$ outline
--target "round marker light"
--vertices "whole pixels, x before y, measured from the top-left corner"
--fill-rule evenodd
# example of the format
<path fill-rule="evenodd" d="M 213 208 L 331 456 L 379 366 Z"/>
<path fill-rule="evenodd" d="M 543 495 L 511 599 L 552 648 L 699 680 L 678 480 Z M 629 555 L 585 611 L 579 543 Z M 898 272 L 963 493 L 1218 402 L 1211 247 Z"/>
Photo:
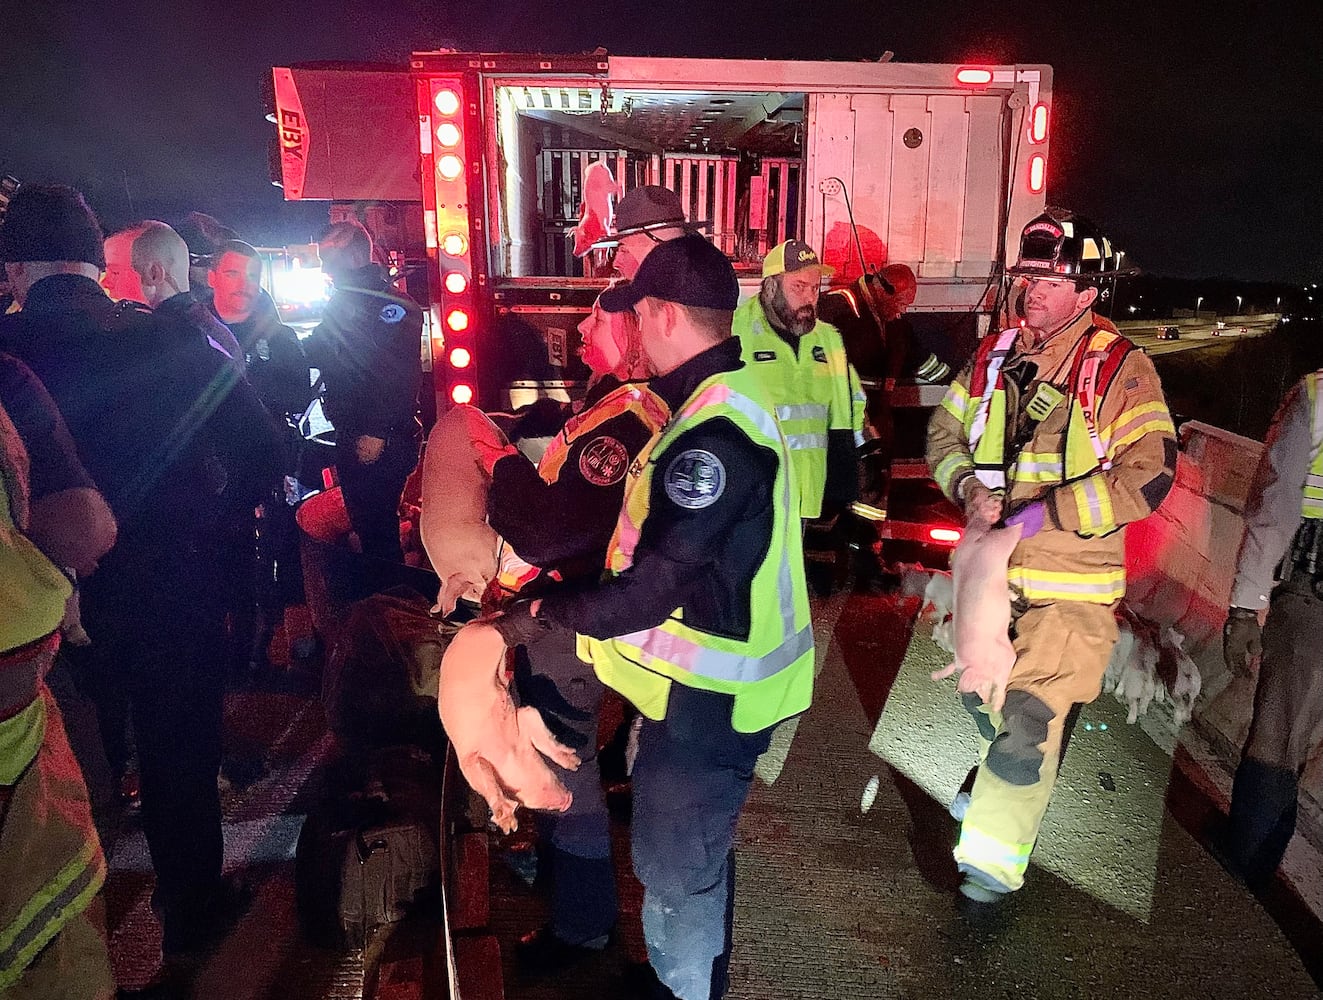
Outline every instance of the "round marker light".
<path fill-rule="evenodd" d="M 448 314 L 446 320 L 447 325 L 453 332 L 461 332 L 467 329 L 470 321 L 468 313 L 461 309 L 455 309 Z"/>
<path fill-rule="evenodd" d="M 468 404 L 473 400 L 474 394 L 473 387 L 462 383 L 454 385 L 451 391 L 451 398 L 454 403 L 459 404 Z"/>
<path fill-rule="evenodd" d="M 449 122 L 444 122 L 436 130 L 437 139 L 440 145 L 446 148 L 453 148 L 459 145 L 461 135 L 457 126 Z"/>
<path fill-rule="evenodd" d="M 463 173 L 463 164 L 459 157 L 453 154 L 446 154 L 437 161 L 437 169 L 442 178 L 449 181 L 457 179 Z"/>
<path fill-rule="evenodd" d="M 458 112 L 460 104 L 458 95 L 452 90 L 444 89 L 437 92 L 434 97 L 434 104 L 438 112 L 444 115 L 453 115 Z"/>
<path fill-rule="evenodd" d="M 441 245 L 444 252 L 449 256 L 458 257 L 462 256 L 467 252 L 468 244 L 466 237 L 462 234 L 457 232 L 451 232 L 444 237 Z"/>
<path fill-rule="evenodd" d="M 450 272 L 445 277 L 444 282 L 444 286 L 447 292 L 457 295 L 464 293 L 468 286 L 468 279 L 462 273 L 456 272 Z"/>
<path fill-rule="evenodd" d="M 470 350 L 460 347 L 452 350 L 449 356 L 449 362 L 452 367 L 458 369 L 468 368 L 472 361 Z"/>

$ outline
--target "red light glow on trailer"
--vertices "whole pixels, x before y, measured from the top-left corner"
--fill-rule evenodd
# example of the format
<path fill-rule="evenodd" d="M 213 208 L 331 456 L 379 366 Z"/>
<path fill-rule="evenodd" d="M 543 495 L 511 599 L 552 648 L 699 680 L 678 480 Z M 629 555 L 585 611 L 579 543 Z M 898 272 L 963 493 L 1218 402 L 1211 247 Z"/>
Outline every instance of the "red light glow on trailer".
<path fill-rule="evenodd" d="M 472 386 L 460 382 L 452 387 L 450 395 L 453 402 L 460 405 L 471 403 L 474 397 L 474 391 Z"/>
<path fill-rule="evenodd" d="M 459 145 L 461 137 L 458 127 L 452 123 L 448 122 L 444 122 L 437 128 L 436 133 L 438 143 L 445 148 L 454 148 Z"/>
<path fill-rule="evenodd" d="M 469 367 L 472 362 L 472 357 L 471 353 L 467 348 L 459 347 L 451 351 L 449 357 L 449 362 L 452 367 L 458 369 L 463 369 Z"/>
<path fill-rule="evenodd" d="M 449 181 L 457 179 L 463 173 L 463 163 L 457 155 L 447 154 L 439 158 L 437 162 L 437 169 L 442 178 Z"/>
<path fill-rule="evenodd" d="M 457 272 L 450 272 L 445 277 L 444 282 L 444 286 L 447 292 L 457 295 L 464 293 L 468 286 L 468 280 L 464 274 Z"/>
<path fill-rule="evenodd" d="M 1043 192 L 1045 184 L 1045 156 L 1040 153 L 1035 153 L 1030 157 L 1028 185 L 1031 193 L 1038 194 Z"/>
<path fill-rule="evenodd" d="M 976 67 L 961 67 L 956 74 L 956 82 L 961 85 L 968 86 L 987 86 L 993 81 L 993 73 L 991 69 Z"/>
<path fill-rule="evenodd" d="M 468 251 L 468 241 L 462 233 L 450 232 L 444 236 L 441 245 L 443 252 L 452 257 L 461 257 Z"/>
<path fill-rule="evenodd" d="M 1036 144 L 1043 142 L 1047 139 L 1049 114 L 1048 106 L 1043 103 L 1037 103 L 1032 109 L 1028 136 L 1030 141 Z"/>
<path fill-rule="evenodd" d="M 928 534 L 930 539 L 935 542 L 954 545 L 958 543 L 962 537 L 962 533 L 959 529 L 949 528 L 930 528 Z"/>
<path fill-rule="evenodd" d="M 434 97 L 434 104 L 438 112 L 447 116 L 456 114 L 460 106 L 459 96 L 454 90 L 442 89 L 437 92 Z"/>
<path fill-rule="evenodd" d="M 461 332 L 467 329 L 470 323 L 469 314 L 464 309 L 454 309 L 447 314 L 446 321 L 447 326 L 454 332 Z"/>

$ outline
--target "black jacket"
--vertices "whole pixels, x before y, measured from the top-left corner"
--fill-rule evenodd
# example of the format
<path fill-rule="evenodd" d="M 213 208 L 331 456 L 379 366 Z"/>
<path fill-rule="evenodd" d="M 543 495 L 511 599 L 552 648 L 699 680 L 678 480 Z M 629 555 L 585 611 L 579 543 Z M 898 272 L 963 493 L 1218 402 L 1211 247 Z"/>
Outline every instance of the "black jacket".
<path fill-rule="evenodd" d="M 593 587 L 549 595 L 542 602 L 538 618 L 598 638 L 608 638 L 658 626 L 680 607 L 687 625 L 711 634 L 745 639 L 751 626 L 751 590 L 753 578 L 770 545 L 774 521 L 773 490 L 779 456 L 752 441 L 728 419 L 711 420 L 680 435 L 655 460 L 649 509 L 630 569 Z M 652 381 L 651 387 L 676 412 L 702 381 L 715 374 L 741 368 L 739 340 L 732 338 L 699 354 L 670 373 Z M 723 485 L 715 501 L 697 508 L 673 500 L 666 486 L 673 461 L 695 450 L 704 452 L 724 468 Z"/>
<path fill-rule="evenodd" d="M 226 325 L 238 343 L 247 376 L 262 403 L 274 417 L 283 420 L 286 415 L 297 417 L 305 411 L 312 398 L 309 368 L 296 332 L 281 322 L 275 304 L 266 291 L 262 289 L 248 319 Z"/>
<path fill-rule="evenodd" d="M 111 556 L 131 550 L 161 556 L 182 551 L 213 530 L 218 510 L 231 504 L 256 504 L 279 473 L 278 445 L 270 422 L 252 390 L 223 356 L 198 337 L 182 335 L 163 318 L 134 303 L 112 303 L 95 281 L 79 275 L 57 275 L 39 281 L 30 289 L 22 312 L 0 318 L 0 348 L 22 359 L 40 378 L 59 407 L 85 467 L 117 517 L 120 541 Z"/>
<path fill-rule="evenodd" d="M 391 287 L 382 269 L 375 264 L 355 272 L 336 287 L 322 322 L 303 344 L 308 364 L 319 369 L 323 380 L 326 416 L 336 427 L 338 440 L 346 441 L 364 434 L 383 438 L 416 433 L 415 410 L 421 375 L 422 311 L 417 304 Z"/>
<path fill-rule="evenodd" d="M 488 499 L 489 523 L 523 559 L 543 569 L 556 569 L 564 579 L 596 579 L 603 567 L 607 548 L 621 509 L 629 465 L 652 437 L 652 429 L 631 410 L 605 420 L 574 440 L 555 481 L 545 482 L 535 467 L 520 454 L 509 455 L 495 463 Z M 592 387 L 576 420 L 590 419 L 594 406 L 622 384 L 613 378 L 602 378 Z"/>

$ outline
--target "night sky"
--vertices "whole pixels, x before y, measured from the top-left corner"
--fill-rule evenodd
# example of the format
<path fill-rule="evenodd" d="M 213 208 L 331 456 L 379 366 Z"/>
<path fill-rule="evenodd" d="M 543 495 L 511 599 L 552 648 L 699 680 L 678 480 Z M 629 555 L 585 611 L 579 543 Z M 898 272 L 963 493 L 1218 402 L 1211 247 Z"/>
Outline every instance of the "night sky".
<path fill-rule="evenodd" d="M 207 3 L 45 1 L 7 4 L 0 26 L 0 171 L 27 180 L 56 180 L 80 186 L 110 225 L 152 215 L 170 218 L 194 207 L 215 213 L 256 242 L 305 240 L 325 209 L 286 207 L 268 179 L 261 85 L 271 66 L 316 59 L 403 62 L 411 50 L 443 46 L 488 50 L 587 51 L 601 44 L 613 53 L 708 57 L 861 59 L 892 50 L 900 62 L 1046 62 L 1055 70 L 1050 200 L 1094 216 L 1139 265 L 1159 274 L 1308 282 L 1323 278 L 1323 21 L 1318 3 L 1241 5 L 1242 13 L 1210 12 L 1210 4 L 1165 2 L 862 2 L 858 0 L 595 3 L 347 0 L 320 3 L 236 0 Z"/>

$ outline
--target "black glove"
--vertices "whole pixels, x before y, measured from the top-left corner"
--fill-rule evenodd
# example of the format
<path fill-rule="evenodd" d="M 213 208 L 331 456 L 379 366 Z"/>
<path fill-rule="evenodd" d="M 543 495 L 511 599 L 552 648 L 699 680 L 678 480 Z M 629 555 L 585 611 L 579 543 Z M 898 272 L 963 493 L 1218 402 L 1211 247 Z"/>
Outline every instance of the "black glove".
<path fill-rule="evenodd" d="M 532 600 L 520 600 L 512 604 L 507 610 L 487 621 L 498 631 L 509 649 L 521 645 L 532 645 L 545 636 L 551 629 L 550 623 L 532 616 L 531 610 Z"/>
<path fill-rule="evenodd" d="M 1249 676 L 1252 672 L 1249 666 L 1249 658 L 1259 656 L 1263 651 L 1261 639 L 1262 629 L 1259 623 L 1257 612 L 1247 609 L 1232 607 L 1229 611 L 1227 620 L 1224 626 L 1224 660 L 1229 670 L 1234 674 Z"/>

